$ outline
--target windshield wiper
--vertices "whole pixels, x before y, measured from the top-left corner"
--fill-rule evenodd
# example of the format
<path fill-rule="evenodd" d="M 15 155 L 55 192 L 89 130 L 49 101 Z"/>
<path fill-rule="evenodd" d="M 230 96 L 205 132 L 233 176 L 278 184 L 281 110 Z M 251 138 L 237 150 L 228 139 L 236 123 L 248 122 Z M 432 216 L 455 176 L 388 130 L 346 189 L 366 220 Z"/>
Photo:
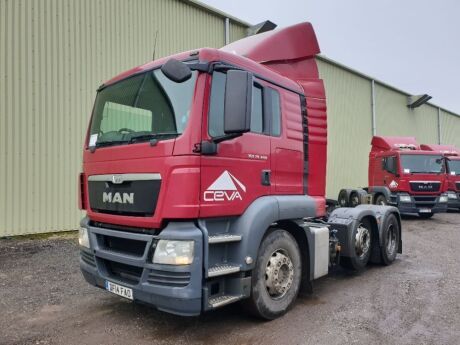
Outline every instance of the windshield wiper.
<path fill-rule="evenodd" d="M 171 137 L 176 137 L 181 133 L 173 132 L 162 132 L 160 133 L 155 133 L 143 134 L 131 137 L 128 142 L 129 144 L 142 141 L 146 141 L 170 136 Z"/>
<path fill-rule="evenodd" d="M 115 141 L 109 141 L 97 142 L 95 146 L 96 147 L 102 147 L 116 145 L 125 144 L 128 142 L 124 140 L 117 140 Z"/>

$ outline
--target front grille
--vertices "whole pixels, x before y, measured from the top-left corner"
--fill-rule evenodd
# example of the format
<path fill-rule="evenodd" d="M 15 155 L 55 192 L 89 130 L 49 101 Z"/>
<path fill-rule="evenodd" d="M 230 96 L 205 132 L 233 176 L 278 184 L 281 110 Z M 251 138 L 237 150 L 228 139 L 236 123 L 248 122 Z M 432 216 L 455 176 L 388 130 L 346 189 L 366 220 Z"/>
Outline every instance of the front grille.
<path fill-rule="evenodd" d="M 126 180 L 119 182 L 114 182 L 109 179 L 110 175 L 99 175 L 89 176 L 88 181 L 89 207 L 94 212 L 123 216 L 144 217 L 150 217 L 154 215 L 161 186 L 161 179 L 157 178 L 149 179 L 143 179 L 139 176 L 138 178 L 130 176 L 143 174 L 121 174 L 113 177 L 119 177 Z"/>
<path fill-rule="evenodd" d="M 441 183 L 439 182 L 424 182 L 420 181 L 422 182 L 410 182 L 410 186 L 412 191 L 419 192 L 438 192 L 440 189 Z"/>
<path fill-rule="evenodd" d="M 151 270 L 148 275 L 147 280 L 150 284 L 155 285 L 175 287 L 182 287 L 187 286 L 190 282 L 190 278 L 191 276 L 190 272 L 176 272 L 157 270 Z"/>
<path fill-rule="evenodd" d="M 144 253 L 146 248 L 147 242 L 143 241 L 130 239 L 111 236 L 98 234 L 97 236 L 99 245 L 103 248 L 109 250 L 120 253 L 122 253 L 139 257 L 142 257 Z"/>
<path fill-rule="evenodd" d="M 433 208 L 435 205 L 437 197 L 435 196 L 413 196 L 415 203 L 416 207 L 421 208 Z"/>
<path fill-rule="evenodd" d="M 84 262 L 89 265 L 94 267 L 96 266 L 95 259 L 94 255 L 86 252 L 84 251 L 80 251 L 80 256 L 83 262 Z"/>
<path fill-rule="evenodd" d="M 103 264 L 104 264 L 108 274 L 112 277 L 125 282 L 132 284 L 137 284 L 141 277 L 143 271 L 142 267 L 133 266 L 107 260 L 102 260 Z"/>

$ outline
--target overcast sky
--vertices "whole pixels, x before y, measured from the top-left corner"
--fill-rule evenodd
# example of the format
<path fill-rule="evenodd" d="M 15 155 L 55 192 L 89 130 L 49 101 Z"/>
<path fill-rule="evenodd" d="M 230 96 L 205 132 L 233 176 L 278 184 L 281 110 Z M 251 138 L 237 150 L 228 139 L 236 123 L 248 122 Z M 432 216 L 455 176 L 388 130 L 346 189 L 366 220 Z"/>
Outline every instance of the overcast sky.
<path fill-rule="evenodd" d="M 363 0 L 206 0 L 201 1 L 239 18 L 253 24 L 269 19 L 281 27 L 304 21 L 312 22 L 317 34 L 322 53 L 328 57 L 413 94 L 429 93 L 433 98 L 431 102 L 460 114 L 460 0 L 383 0 L 377 1 Z"/>

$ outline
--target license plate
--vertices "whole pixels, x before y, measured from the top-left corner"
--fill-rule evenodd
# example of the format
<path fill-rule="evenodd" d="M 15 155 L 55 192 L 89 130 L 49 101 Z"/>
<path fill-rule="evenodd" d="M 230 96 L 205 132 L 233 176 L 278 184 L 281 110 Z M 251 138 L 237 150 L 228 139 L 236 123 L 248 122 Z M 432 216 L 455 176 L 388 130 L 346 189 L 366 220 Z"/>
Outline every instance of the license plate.
<path fill-rule="evenodd" d="M 106 280 L 105 285 L 105 289 L 110 292 L 128 299 L 133 300 L 133 293 L 131 288 L 128 288 L 114 283 Z"/>
<path fill-rule="evenodd" d="M 431 213 L 431 209 L 427 208 L 423 208 L 419 210 L 419 213 Z"/>

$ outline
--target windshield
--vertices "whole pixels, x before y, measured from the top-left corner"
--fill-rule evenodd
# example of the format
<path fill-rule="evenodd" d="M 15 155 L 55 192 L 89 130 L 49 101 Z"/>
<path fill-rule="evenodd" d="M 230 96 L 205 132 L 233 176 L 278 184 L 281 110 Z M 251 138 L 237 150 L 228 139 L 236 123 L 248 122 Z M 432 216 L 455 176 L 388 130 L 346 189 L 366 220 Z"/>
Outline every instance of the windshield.
<path fill-rule="evenodd" d="M 404 173 L 443 173 L 443 157 L 440 155 L 412 155 L 402 154 L 401 157 L 401 162 L 402 168 Z"/>
<path fill-rule="evenodd" d="M 183 132 L 187 124 L 190 112 L 190 108 L 193 95 L 197 72 L 193 71 L 190 79 L 182 83 L 175 83 L 169 79 L 158 69 L 128 78 L 102 89 L 96 97 L 90 133 L 90 139 L 89 146 L 103 146 L 129 143 L 154 139 L 162 140 L 176 137 Z"/>
<path fill-rule="evenodd" d="M 448 162 L 449 172 L 451 175 L 455 175 L 460 176 L 460 160 L 451 160 L 449 161 Z"/>

